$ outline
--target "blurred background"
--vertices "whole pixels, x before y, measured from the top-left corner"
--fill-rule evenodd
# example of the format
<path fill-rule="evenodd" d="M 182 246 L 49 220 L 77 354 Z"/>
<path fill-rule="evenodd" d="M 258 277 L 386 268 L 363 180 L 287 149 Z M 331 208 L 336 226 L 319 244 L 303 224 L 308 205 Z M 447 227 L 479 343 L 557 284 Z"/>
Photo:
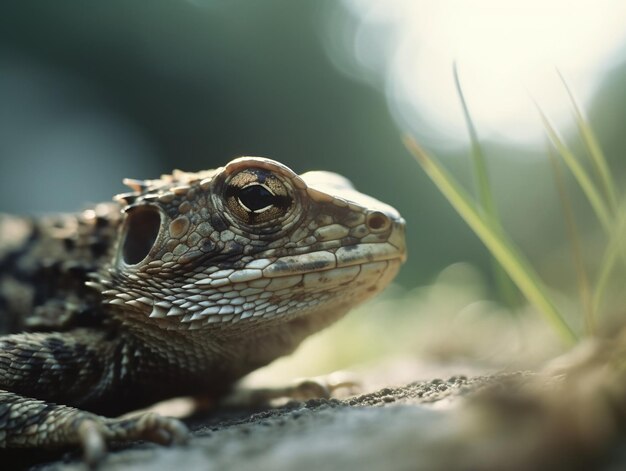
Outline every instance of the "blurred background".
<path fill-rule="evenodd" d="M 197 170 L 219 166 L 239 155 L 259 155 L 279 160 L 299 172 L 316 169 L 332 170 L 350 178 L 357 188 L 396 207 L 407 220 L 409 258 L 394 287 L 365 313 L 352 315 L 337 334 L 363 340 L 350 354 L 326 347 L 325 357 L 343 358 L 338 367 L 373 353 L 370 340 L 377 338 L 392 309 L 411 321 L 410 328 L 375 343 L 422 345 L 432 345 L 431 351 L 444 351 L 443 345 L 464 343 L 450 333 L 473 325 L 493 340 L 496 332 L 482 318 L 498 319 L 488 253 L 433 185 L 401 143 L 401 134 L 409 132 L 437 156 L 468 189 L 473 189 L 468 137 L 451 75 L 455 60 L 471 112 L 484 144 L 498 208 L 506 228 L 553 289 L 563 294 L 564 304 L 576 312 L 576 301 L 566 297 L 577 289 L 563 229 L 563 217 L 546 152 L 545 134 L 533 101 L 539 103 L 576 152 L 583 149 L 573 125 L 570 103 L 556 70 L 562 73 L 591 121 L 619 184 L 624 181 L 626 137 L 626 3 L 618 1 L 528 1 L 326 0 L 204 0 L 135 2 L 3 1 L 0 6 L 0 211 L 24 213 L 76 210 L 122 191 L 121 178 L 153 178 L 174 168 Z M 597 225 L 585 201 L 572 186 L 572 196 L 591 268 L 601 252 Z M 403 299 L 403 308 L 389 308 L 389 301 Z M 503 335 L 500 348 L 511 348 L 511 338 Z M 355 332 L 371 316 L 367 333 Z"/>

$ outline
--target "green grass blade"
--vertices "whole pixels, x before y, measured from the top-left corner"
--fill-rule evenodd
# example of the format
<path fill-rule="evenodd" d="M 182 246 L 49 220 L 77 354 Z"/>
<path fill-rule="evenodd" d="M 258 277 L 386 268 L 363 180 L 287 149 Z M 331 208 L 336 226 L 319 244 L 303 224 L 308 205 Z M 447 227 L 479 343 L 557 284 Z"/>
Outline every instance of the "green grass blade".
<path fill-rule="evenodd" d="M 497 227 L 501 227 L 500 221 L 492 193 L 487 168 L 485 156 L 479 141 L 478 135 L 467 105 L 460 81 L 456 61 L 453 65 L 453 75 L 458 96 L 461 103 L 466 126 L 468 130 L 470 139 L 472 152 L 471 152 L 478 197 L 485 214 L 490 218 Z M 500 298 L 509 306 L 514 306 L 516 303 L 517 294 L 511 280 L 504 271 L 501 265 L 493 258 L 493 273 L 497 289 L 500 294 Z"/>
<path fill-rule="evenodd" d="M 618 213 L 618 222 L 612 234 L 604 254 L 601 264 L 593 295 L 593 299 L 592 303 L 594 313 L 600 312 L 605 291 L 618 259 L 623 256 L 623 246 L 626 235 L 626 212 L 623 204 L 621 209 Z"/>
<path fill-rule="evenodd" d="M 406 146 L 445 197 L 485 245 L 491 253 L 495 257 L 528 300 L 539 310 L 562 338 L 569 343 L 575 343 L 578 337 L 565 321 L 547 294 L 547 290 L 529 263 L 499 228 L 495 227 L 490 218 L 484 217 L 478 209 L 475 203 L 451 175 L 418 145 L 416 141 L 407 135 L 404 140 Z"/>
<path fill-rule="evenodd" d="M 611 234 L 611 218 L 608 209 L 596 187 L 589 175 L 574 155 L 565 144 L 551 124 L 541 109 L 537 106 L 546 131 L 551 141 L 579 184 L 592 207 L 603 228 L 607 234 Z"/>
<path fill-rule="evenodd" d="M 567 191 L 562 172 L 552 146 L 548 143 L 548 155 L 552 167 L 555 184 L 561 201 L 565 222 L 566 232 L 574 264 L 580 301 L 584 315 L 586 331 L 587 335 L 593 335 L 595 330 L 595 314 L 589 281 L 584 265 L 579 234 L 576 223 L 574 212 L 572 208 L 571 200 Z"/>
<path fill-rule="evenodd" d="M 496 209 L 491 191 L 485 157 L 479 142 L 478 135 L 469 111 L 460 82 L 456 63 L 453 64 L 453 75 L 458 96 L 461 103 L 466 126 L 469 132 L 472 152 L 472 158 L 474 170 L 474 174 L 480 202 L 486 213 L 496 221 L 498 220 L 496 213 Z"/>
<path fill-rule="evenodd" d="M 588 153 L 602 184 L 610 208 L 614 215 L 617 210 L 619 196 L 615 188 L 614 182 L 605 157 L 592 129 L 588 122 L 584 117 L 572 92 L 560 71 L 556 70 L 567 92 L 575 114 L 575 119 L 584 143 L 587 148 Z"/>
<path fill-rule="evenodd" d="M 616 262 L 619 256 L 621 241 L 614 239 L 612 244 L 610 244 L 606 251 L 601 264 L 601 268 L 596 283 L 593 295 L 592 305 L 594 312 L 599 312 L 602 307 L 602 303 L 607 286 L 616 264 Z"/>

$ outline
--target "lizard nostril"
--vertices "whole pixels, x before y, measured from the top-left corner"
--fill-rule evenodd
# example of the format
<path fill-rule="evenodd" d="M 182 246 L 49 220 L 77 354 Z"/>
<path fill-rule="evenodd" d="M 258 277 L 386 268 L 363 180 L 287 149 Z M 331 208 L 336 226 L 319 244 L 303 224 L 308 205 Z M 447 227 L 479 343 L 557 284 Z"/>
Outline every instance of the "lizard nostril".
<path fill-rule="evenodd" d="M 370 230 L 377 232 L 383 231 L 388 229 L 391 224 L 390 218 L 383 213 L 378 211 L 374 211 L 376 212 L 369 213 L 366 220 L 366 223 Z"/>
<path fill-rule="evenodd" d="M 129 265 L 133 265 L 137 264 L 147 257 L 158 237 L 161 221 L 160 215 L 157 209 L 151 206 L 138 206 L 129 208 L 124 227 L 122 254 L 123 261 Z"/>

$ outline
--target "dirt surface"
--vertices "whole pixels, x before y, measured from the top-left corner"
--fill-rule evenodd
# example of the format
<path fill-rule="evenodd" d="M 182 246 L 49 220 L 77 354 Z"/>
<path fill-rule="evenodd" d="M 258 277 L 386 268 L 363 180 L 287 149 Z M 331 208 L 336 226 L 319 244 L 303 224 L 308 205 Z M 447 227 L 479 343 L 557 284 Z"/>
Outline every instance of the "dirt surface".
<path fill-rule="evenodd" d="M 573 407 L 570 400 L 560 400 L 563 382 L 541 379 L 530 372 L 469 377 L 463 376 L 414 382 L 401 387 L 385 388 L 344 399 L 318 399 L 253 410 L 244 408 L 223 408 L 189 417 L 185 420 L 192 431 L 192 438 L 187 446 L 165 447 L 140 443 L 112 450 L 97 469 L 104 471 L 123 470 L 277 470 L 319 471 L 345 469 L 370 470 L 484 470 L 621 469 L 620 464 L 626 463 L 618 433 L 602 434 L 608 423 L 604 419 L 596 424 L 589 417 L 602 417 L 602 410 L 595 409 L 581 422 L 577 415 L 587 407 Z M 5 455 L 2 463 L 16 463 L 11 469 L 24 468 L 42 470 L 69 471 L 87 469 L 76 452 L 50 454 L 27 453 Z"/>
<path fill-rule="evenodd" d="M 430 469 L 440 460 L 447 461 L 444 456 L 435 458 L 429 450 L 440 435 L 449 433 L 449 416 L 464 395 L 484 385 L 496 381 L 495 377 L 485 376 L 471 378 L 457 376 L 444 380 L 438 379 L 410 384 L 396 388 L 384 388 L 374 392 L 345 399 L 315 399 L 304 402 L 290 402 L 281 407 L 254 411 L 247 409 L 228 408 L 201 416 L 194 416 L 185 420 L 194 433 L 188 446 L 167 448 L 143 443 L 112 451 L 97 469 L 104 470 L 164 469 L 245 470 L 271 469 L 278 470 L 385 469 L 389 470 Z M 23 465 L 31 464 L 31 469 L 65 471 L 86 469 L 78 454 L 69 453 L 57 461 L 36 464 L 31 461 L 54 459 L 54 455 L 33 456 L 30 452 L 31 463 L 21 454 L 14 455 L 24 460 Z M 426 461 L 425 454 L 432 455 Z"/>

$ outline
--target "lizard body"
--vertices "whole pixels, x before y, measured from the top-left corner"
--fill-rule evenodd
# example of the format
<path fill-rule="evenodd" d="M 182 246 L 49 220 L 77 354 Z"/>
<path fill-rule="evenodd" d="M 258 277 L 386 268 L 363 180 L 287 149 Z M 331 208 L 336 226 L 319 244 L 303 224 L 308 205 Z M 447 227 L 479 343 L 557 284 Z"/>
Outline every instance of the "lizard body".
<path fill-rule="evenodd" d="M 155 180 L 125 182 L 133 191 L 78 214 L 34 219 L 0 216 L 0 328 L 5 335 L 0 337 L 0 448 L 82 445 L 89 459 L 98 459 L 107 441 L 145 439 L 163 443 L 183 440 L 186 431 L 180 422 L 148 413 L 132 419 L 109 418 L 180 394 L 222 396 L 240 377 L 292 351 L 306 337 L 332 323 L 357 304 L 379 292 L 392 280 L 405 258 L 404 221 L 394 209 L 354 190 L 345 178 L 326 172 L 311 172 L 299 176 L 280 163 L 264 158 L 242 157 L 218 169 L 192 173 L 178 171 Z"/>

